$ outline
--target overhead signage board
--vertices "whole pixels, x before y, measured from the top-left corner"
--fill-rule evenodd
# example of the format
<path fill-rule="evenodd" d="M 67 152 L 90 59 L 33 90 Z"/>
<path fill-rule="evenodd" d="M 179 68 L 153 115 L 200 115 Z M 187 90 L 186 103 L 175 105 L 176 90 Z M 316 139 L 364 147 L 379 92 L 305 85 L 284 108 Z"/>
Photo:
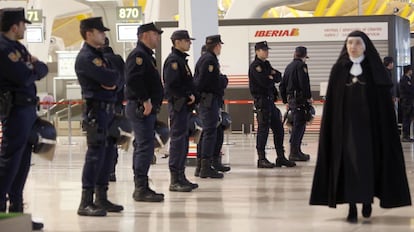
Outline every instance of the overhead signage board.
<path fill-rule="evenodd" d="M 256 42 L 264 40 L 268 42 L 292 42 L 315 41 L 344 41 L 349 33 L 355 30 L 360 30 L 364 32 L 373 40 L 388 40 L 388 22 L 370 22 L 368 23 L 328 23 L 306 24 L 269 25 L 249 26 L 249 42 Z"/>
<path fill-rule="evenodd" d="M 33 23 L 42 23 L 43 18 L 42 11 L 41 9 L 28 9 L 26 12 L 26 18 Z"/>
<path fill-rule="evenodd" d="M 117 20 L 120 21 L 132 21 L 137 22 L 142 21 L 142 12 L 141 7 L 117 7 Z"/>

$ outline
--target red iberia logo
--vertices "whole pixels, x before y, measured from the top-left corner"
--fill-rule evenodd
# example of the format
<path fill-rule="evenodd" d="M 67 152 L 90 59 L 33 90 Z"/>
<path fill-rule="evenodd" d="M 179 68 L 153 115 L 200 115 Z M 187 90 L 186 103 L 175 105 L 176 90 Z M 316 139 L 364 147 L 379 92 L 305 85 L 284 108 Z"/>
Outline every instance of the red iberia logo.
<path fill-rule="evenodd" d="M 257 30 L 255 33 L 255 37 L 288 37 L 299 36 L 299 28 L 293 28 L 289 30 Z"/>

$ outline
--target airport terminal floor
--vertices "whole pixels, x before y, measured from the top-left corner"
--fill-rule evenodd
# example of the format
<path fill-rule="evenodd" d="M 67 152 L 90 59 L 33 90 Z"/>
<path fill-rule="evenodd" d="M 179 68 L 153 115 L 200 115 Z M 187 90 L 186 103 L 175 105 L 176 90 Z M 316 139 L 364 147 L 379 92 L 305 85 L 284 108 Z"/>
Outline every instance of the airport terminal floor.
<path fill-rule="evenodd" d="M 283 231 L 354 232 L 374 231 L 379 232 L 399 232 L 414 231 L 414 207 L 406 207 L 390 209 L 380 209 L 377 198 L 374 203 L 372 217 L 368 220 L 362 218 L 359 205 L 359 223 L 350 225 L 345 220 L 348 210 L 348 205 L 339 205 L 337 209 L 319 206 L 310 206 L 308 202 L 315 164 L 318 141 L 318 134 L 305 134 L 303 150 L 311 155 L 310 162 L 299 162 L 296 168 L 256 169 L 255 135 L 233 134 L 224 139 L 229 145 L 223 145 L 223 151 L 230 161 L 232 170 L 222 179 L 202 179 L 193 177 L 194 167 L 187 167 L 186 172 L 188 178 L 201 186 L 191 193 L 169 192 L 169 172 L 166 158 L 162 158 L 165 151 L 161 150 L 157 156 L 157 163 L 151 166 L 149 175 L 152 181 L 150 185 L 157 191 L 165 193 L 165 201 L 161 203 L 151 203 L 135 202 L 131 196 L 134 188 L 132 169 L 132 150 L 120 153 L 117 169 L 117 181 L 110 184 L 109 199 L 124 206 L 123 213 L 110 213 L 105 217 L 79 217 L 76 212 L 79 205 L 81 193 L 81 174 L 86 146 L 84 137 L 73 137 L 70 145 L 67 137 L 59 137 L 56 155 L 53 162 L 46 161 L 34 155 L 32 161 L 33 165 L 25 188 L 25 211 L 32 214 L 33 218 L 45 224 L 44 231 L 59 232 L 85 231 L 90 232 L 134 231 L 153 232 L 178 232 L 191 231 L 204 232 L 223 231 L 252 232 Z M 408 176 L 412 195 L 414 192 L 414 143 L 403 143 Z M 275 151 L 272 146 L 267 148 L 268 159 L 275 160 Z"/>

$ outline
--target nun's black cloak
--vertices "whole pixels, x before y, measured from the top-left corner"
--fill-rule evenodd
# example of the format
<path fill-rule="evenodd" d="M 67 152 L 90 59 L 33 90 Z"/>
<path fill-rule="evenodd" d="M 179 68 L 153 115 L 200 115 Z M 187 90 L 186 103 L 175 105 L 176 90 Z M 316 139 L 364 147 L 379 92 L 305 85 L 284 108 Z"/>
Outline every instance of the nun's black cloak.
<path fill-rule="evenodd" d="M 331 70 L 321 124 L 317 161 L 314 176 L 310 200 L 310 205 L 327 205 L 332 208 L 341 203 L 372 203 L 374 197 L 380 198 L 380 207 L 387 208 L 411 205 L 411 200 L 407 180 L 403 153 L 397 127 L 394 106 L 390 92 L 392 81 L 388 76 L 377 51 L 369 38 L 362 32 L 356 31 L 351 33 L 348 37 L 361 37 L 365 44 L 366 49 L 364 53 L 365 57 L 361 64 L 363 72 L 355 79 L 349 72 L 353 64 L 347 53 L 346 42 L 338 59 Z"/>

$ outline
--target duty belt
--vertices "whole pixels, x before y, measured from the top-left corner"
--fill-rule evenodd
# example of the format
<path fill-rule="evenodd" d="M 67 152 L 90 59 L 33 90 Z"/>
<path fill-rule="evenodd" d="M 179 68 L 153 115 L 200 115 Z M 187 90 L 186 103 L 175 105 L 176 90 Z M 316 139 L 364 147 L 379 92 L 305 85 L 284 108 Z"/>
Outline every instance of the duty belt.
<path fill-rule="evenodd" d="M 13 103 L 16 105 L 24 106 L 33 105 L 37 105 L 39 102 L 39 98 L 37 97 L 29 97 L 22 95 L 16 94 L 14 98 Z"/>
<path fill-rule="evenodd" d="M 115 103 L 102 101 L 94 100 L 86 100 L 86 103 L 88 107 L 91 107 L 95 109 L 101 109 L 109 112 L 110 111 L 114 111 L 115 109 Z"/>

